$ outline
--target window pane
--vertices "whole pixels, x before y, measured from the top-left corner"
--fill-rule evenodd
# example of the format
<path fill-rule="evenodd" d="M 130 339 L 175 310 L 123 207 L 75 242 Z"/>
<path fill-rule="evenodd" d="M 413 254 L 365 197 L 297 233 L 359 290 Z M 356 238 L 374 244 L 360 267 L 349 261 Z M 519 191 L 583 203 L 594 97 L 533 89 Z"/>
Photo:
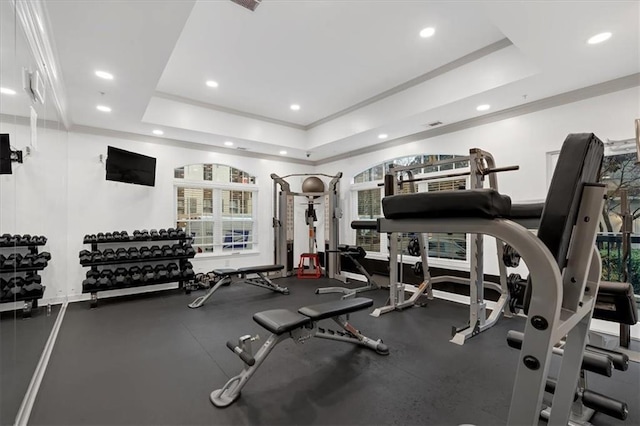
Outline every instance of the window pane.
<path fill-rule="evenodd" d="M 181 168 L 175 168 L 174 171 L 174 178 L 180 179 L 184 179 L 184 167 L 179 167 Z"/>
<path fill-rule="evenodd" d="M 363 229 L 357 229 L 356 232 L 356 246 L 361 246 L 367 251 L 376 252 L 380 252 L 380 235 L 377 231 L 373 230 Z"/>
<path fill-rule="evenodd" d="M 377 188 L 376 189 L 362 190 L 357 192 L 358 219 L 373 219 L 381 216 L 381 190 Z"/>
<path fill-rule="evenodd" d="M 453 163 L 448 163 L 450 164 L 444 164 L 440 166 L 440 170 L 442 171 L 445 170 L 449 170 L 453 169 Z M 453 158 L 453 155 L 440 155 L 439 158 L 441 160 L 448 160 Z"/>

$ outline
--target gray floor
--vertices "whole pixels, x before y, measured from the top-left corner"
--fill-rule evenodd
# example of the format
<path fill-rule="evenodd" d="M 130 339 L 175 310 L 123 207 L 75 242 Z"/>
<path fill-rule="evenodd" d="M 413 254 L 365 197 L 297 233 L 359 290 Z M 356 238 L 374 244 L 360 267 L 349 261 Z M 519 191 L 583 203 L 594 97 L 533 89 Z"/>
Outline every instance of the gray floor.
<path fill-rule="evenodd" d="M 90 310 L 87 303 L 76 303 L 69 307 L 31 416 L 32 425 L 88 425 L 215 424 L 219 425 L 344 424 L 457 424 L 495 425 L 506 421 L 518 352 L 506 346 L 505 331 L 524 327 L 521 319 L 503 320 L 494 328 L 471 340 L 462 347 L 448 343 L 451 327 L 466 322 L 468 307 L 442 301 L 432 301 L 427 308 L 415 308 L 374 319 L 365 311 L 352 315 L 351 322 L 371 338 L 381 337 L 390 348 L 390 356 L 382 357 L 371 351 L 332 341 L 313 339 L 302 345 L 295 345 L 290 339 L 279 345 L 248 384 L 238 402 L 226 409 L 217 409 L 209 401 L 209 393 L 222 385 L 242 368 L 241 361 L 225 347 L 225 342 L 246 334 L 259 334 L 264 341 L 268 334 L 252 320 L 252 313 L 273 308 L 292 308 L 335 299 L 337 295 L 314 295 L 314 289 L 328 281 L 289 279 L 280 284 L 290 287 L 291 295 L 286 296 L 247 285 L 224 286 L 201 309 L 191 310 L 186 306 L 198 293 L 188 296 L 175 292 L 100 301 L 98 309 Z M 630 391 L 637 390 L 639 371 L 636 364 L 631 371 L 606 380 L 613 397 L 627 397 Z M 379 291 L 366 293 L 378 305 L 384 305 L 388 292 Z M 632 413 L 626 424 L 640 424 L 637 404 L 632 404 Z M 623 424 L 605 418 L 600 424 Z"/>
<path fill-rule="evenodd" d="M 47 315 L 46 306 L 32 310 L 32 317 L 23 319 L 22 313 L 17 311 L 6 312 L 0 313 L 0 425 L 13 424 L 17 413 L 57 316 L 60 305 L 52 307 L 51 314 Z"/>

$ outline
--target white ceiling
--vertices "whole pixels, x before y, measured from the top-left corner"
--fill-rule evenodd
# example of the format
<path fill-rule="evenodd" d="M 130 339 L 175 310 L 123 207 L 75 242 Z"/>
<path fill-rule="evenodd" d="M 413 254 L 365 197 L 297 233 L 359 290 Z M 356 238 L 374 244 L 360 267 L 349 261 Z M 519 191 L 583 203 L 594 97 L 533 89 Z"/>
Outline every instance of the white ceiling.
<path fill-rule="evenodd" d="M 255 153 L 273 155 L 286 148 L 289 158 L 321 160 L 385 142 L 376 135 L 387 132 L 390 140 L 425 130 L 428 122 L 439 120 L 448 124 L 640 72 L 640 3 L 636 1 L 533 2 L 325 1 L 287 1 L 265 0 L 253 13 L 229 1 L 169 1 L 85 2 L 50 0 L 46 4 L 48 32 L 56 46 L 69 106 L 69 117 L 75 126 L 84 126 L 149 135 L 154 128 L 164 129 L 164 137 L 209 145 L 219 151 L 227 139 Z M 585 39 L 601 31 L 612 31 L 613 37 L 602 45 L 588 46 Z M 92 74 L 99 68 L 115 74 L 114 81 L 99 80 Z M 434 37 L 421 39 L 417 33 L 429 25 L 437 29 Z M 95 111 L 96 103 L 106 103 L 114 110 L 109 115 Z M 492 104 L 488 112 L 479 112 L 474 108 L 481 103 Z M 214 90 L 204 84 L 210 78 L 220 83 Z M 290 111 L 290 103 L 301 104 L 301 111 Z"/>

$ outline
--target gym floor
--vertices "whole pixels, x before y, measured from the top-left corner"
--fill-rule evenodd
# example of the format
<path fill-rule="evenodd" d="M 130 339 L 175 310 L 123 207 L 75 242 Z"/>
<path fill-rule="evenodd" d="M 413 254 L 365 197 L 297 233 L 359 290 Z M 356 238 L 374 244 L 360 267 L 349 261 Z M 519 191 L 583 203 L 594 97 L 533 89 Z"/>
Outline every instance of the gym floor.
<path fill-rule="evenodd" d="M 292 291 L 288 296 L 241 284 L 220 288 L 204 307 L 193 310 L 186 305 L 202 292 L 187 295 L 177 291 L 100 300 L 98 309 L 89 309 L 89 302 L 73 303 L 68 308 L 30 418 L 32 425 L 158 425 L 213 424 L 217 425 L 384 424 L 493 425 L 506 423 L 518 352 L 507 346 L 505 336 L 508 329 L 523 330 L 524 322 L 521 318 L 501 319 L 498 325 L 460 346 L 449 343 L 451 327 L 466 322 L 469 307 L 441 300 L 431 301 L 427 307 L 386 314 L 379 318 L 369 317 L 369 309 L 352 315 L 350 321 L 368 337 L 381 338 L 391 348 L 388 358 L 354 345 L 314 338 L 298 346 L 289 339 L 277 346 L 244 389 L 241 398 L 228 408 L 218 409 L 209 402 L 209 394 L 242 369 L 242 362 L 224 344 L 245 334 L 260 334 L 262 343 L 269 334 L 252 320 L 253 313 L 274 308 L 296 308 L 339 298 L 337 294 L 314 295 L 315 288 L 334 284 L 325 279 L 307 280 L 288 278 L 277 281 Z M 628 402 L 631 411 L 625 423 L 599 414 L 593 421 L 600 425 L 640 425 L 638 401 L 640 366 L 633 363 L 627 372 L 615 372 L 612 379 L 589 375 L 590 388 Z M 385 304 L 388 292 L 380 290 L 362 294 L 374 299 L 376 307 Z"/>

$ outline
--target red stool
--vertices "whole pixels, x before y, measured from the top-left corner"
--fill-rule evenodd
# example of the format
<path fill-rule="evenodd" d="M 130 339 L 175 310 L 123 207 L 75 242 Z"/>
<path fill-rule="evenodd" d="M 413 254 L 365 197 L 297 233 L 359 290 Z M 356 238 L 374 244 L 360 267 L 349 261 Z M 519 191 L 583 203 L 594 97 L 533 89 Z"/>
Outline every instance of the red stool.
<path fill-rule="evenodd" d="M 318 254 L 314 253 L 304 253 L 301 254 L 297 272 L 297 278 L 307 278 L 316 279 L 322 277 L 322 271 L 320 265 L 319 258 Z M 309 259 L 309 268 L 305 270 L 305 259 Z"/>

